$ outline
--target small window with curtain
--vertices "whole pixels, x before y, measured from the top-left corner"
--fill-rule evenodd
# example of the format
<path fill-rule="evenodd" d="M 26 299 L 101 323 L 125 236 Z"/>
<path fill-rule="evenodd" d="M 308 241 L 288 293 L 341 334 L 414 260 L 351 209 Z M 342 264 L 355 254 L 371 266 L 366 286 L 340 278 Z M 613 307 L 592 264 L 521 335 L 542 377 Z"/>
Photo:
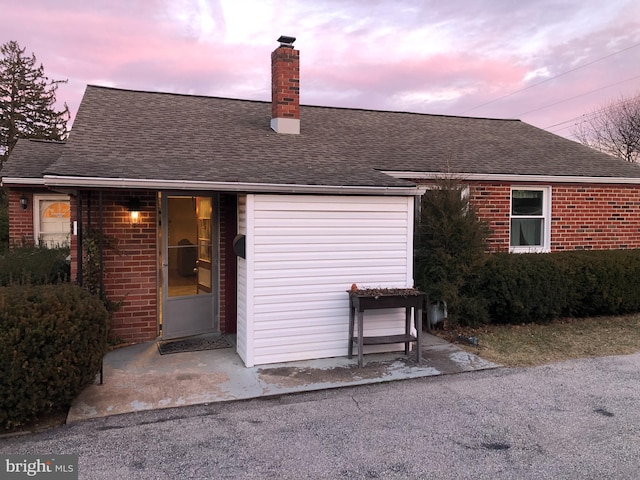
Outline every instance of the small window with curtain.
<path fill-rule="evenodd" d="M 39 245 L 50 248 L 54 248 L 69 245 L 70 225 L 70 204 L 69 197 L 65 195 L 34 195 L 34 235 Z"/>
<path fill-rule="evenodd" d="M 515 252 L 546 252 L 550 250 L 549 220 L 550 214 L 550 189 L 546 188 L 513 188 L 511 194 L 510 251 Z"/>

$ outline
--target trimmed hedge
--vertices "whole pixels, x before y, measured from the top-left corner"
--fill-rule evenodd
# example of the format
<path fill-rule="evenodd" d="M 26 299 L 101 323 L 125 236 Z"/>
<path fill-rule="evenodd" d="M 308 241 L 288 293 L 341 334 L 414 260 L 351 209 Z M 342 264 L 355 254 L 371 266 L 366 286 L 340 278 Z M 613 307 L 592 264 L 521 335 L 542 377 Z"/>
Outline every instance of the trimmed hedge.
<path fill-rule="evenodd" d="M 69 406 L 74 398 L 89 384 L 93 381 L 100 369 L 102 357 L 106 353 L 109 315 L 103 303 L 81 287 L 69 284 L 21 286 L 0 287 L 0 393 L 0 428 L 6 429 L 16 427 L 53 410 Z"/>
<path fill-rule="evenodd" d="M 69 247 L 49 248 L 34 246 L 13 247 L 0 256 L 0 286 L 6 286 L 12 284 L 47 284 L 65 282 L 69 281 L 70 275 Z"/>
<path fill-rule="evenodd" d="M 577 251 L 540 254 L 515 254 L 497 253 L 487 255 L 485 264 L 468 279 L 461 292 L 461 305 L 467 307 L 453 313 L 457 322 L 461 324 L 494 323 L 514 323 L 547 322 L 560 317 L 585 317 L 626 314 L 640 311 L 640 250 L 617 250 L 613 251 Z"/>

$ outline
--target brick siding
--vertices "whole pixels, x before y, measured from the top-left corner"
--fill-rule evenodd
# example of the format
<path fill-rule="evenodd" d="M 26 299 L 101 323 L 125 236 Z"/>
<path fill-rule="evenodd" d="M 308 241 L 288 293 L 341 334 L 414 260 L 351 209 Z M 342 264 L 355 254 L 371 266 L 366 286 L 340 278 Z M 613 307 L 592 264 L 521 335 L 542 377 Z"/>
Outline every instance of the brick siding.
<path fill-rule="evenodd" d="M 110 301 L 122 301 L 121 307 L 114 313 L 112 323 L 114 336 L 126 341 L 138 342 L 152 340 L 157 337 L 158 298 L 157 291 L 158 266 L 157 257 L 157 214 L 155 192 L 104 192 L 103 197 L 103 228 L 106 244 L 114 244 L 117 248 L 105 247 L 103 255 L 104 261 L 104 292 Z M 235 236 L 235 196 L 222 195 L 220 204 L 219 290 L 219 311 L 220 331 L 234 331 L 233 320 L 228 317 L 235 314 L 235 299 L 235 289 L 228 282 L 235 282 L 235 271 L 226 259 L 229 249 L 223 247 L 229 245 Z M 89 207 L 91 212 L 91 230 L 98 230 L 98 194 L 93 192 L 90 199 L 84 192 L 82 202 L 84 233 L 89 229 Z M 134 196 L 141 199 L 142 208 L 138 224 L 132 224 L 126 206 L 129 199 Z M 72 259 L 72 278 L 77 279 L 77 236 L 71 236 Z M 71 206 L 74 218 L 77 212 L 77 197 L 71 196 Z M 228 289 L 232 296 L 226 299 Z M 235 256 L 229 260 L 235 263 Z"/>
<path fill-rule="evenodd" d="M 157 239 L 156 198 L 154 192 L 104 192 L 102 202 L 104 241 L 103 259 L 104 263 L 104 293 L 109 300 L 122 302 L 120 307 L 112 316 L 112 331 L 114 336 L 126 341 L 135 342 L 153 340 L 158 335 L 157 318 L 157 258 L 156 243 Z M 99 226 L 99 203 L 98 194 L 94 192 L 89 196 L 85 191 L 82 198 L 83 225 L 85 237 L 89 231 L 97 231 Z M 126 204 L 131 197 L 140 198 L 142 206 L 138 223 L 132 225 Z M 77 279 L 77 236 L 71 236 L 72 262 L 72 278 Z M 73 221 L 77 218 L 77 197 L 72 196 L 71 202 Z"/>
<path fill-rule="evenodd" d="M 33 245 L 35 242 L 34 236 L 33 213 L 33 193 L 15 189 L 8 189 L 9 227 L 9 244 L 13 246 L 18 245 Z M 28 202 L 28 208 L 24 211 L 20 205 L 20 198 L 24 194 Z"/>
<path fill-rule="evenodd" d="M 551 251 L 576 250 L 631 249 L 640 248 L 640 185 L 548 184 L 540 184 L 541 187 L 551 185 Z M 475 182 L 470 184 L 470 203 L 476 207 L 480 218 L 488 221 L 492 232 L 489 242 L 489 251 L 509 251 L 510 211 L 510 195 L 512 183 L 500 183 Z M 528 183 L 519 186 L 533 186 Z"/>

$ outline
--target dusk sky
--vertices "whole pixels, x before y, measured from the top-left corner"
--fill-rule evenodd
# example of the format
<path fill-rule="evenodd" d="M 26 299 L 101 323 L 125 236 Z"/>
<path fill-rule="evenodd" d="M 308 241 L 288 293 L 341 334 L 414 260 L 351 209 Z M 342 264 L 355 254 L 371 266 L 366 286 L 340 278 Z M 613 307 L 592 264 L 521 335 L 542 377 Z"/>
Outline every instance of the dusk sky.
<path fill-rule="evenodd" d="M 282 34 L 297 37 L 295 47 L 301 51 L 301 100 L 302 104 L 500 118 L 517 118 L 567 137 L 579 118 L 610 101 L 640 93 L 640 3 L 636 0 L 395 0 L 391 1 L 339 0 L 0 0 L 1 23 L 0 44 L 14 39 L 42 64 L 48 77 L 69 80 L 58 89 L 58 100 L 68 103 L 73 117 L 87 84 L 142 90 L 262 100 L 270 100 L 270 54 Z"/>

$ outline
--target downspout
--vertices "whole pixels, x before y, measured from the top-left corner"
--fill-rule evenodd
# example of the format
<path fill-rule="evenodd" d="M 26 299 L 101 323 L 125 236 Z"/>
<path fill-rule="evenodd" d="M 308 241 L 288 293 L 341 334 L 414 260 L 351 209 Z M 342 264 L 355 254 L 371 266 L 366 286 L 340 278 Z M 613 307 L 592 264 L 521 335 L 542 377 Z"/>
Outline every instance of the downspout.
<path fill-rule="evenodd" d="M 77 283 L 83 287 L 83 224 L 82 217 L 83 219 L 82 204 L 82 191 L 78 191 L 77 198 Z"/>
<path fill-rule="evenodd" d="M 89 233 L 90 236 L 91 234 L 92 225 L 91 208 L 91 191 L 87 192 L 87 226 Z"/>
<path fill-rule="evenodd" d="M 99 253 L 99 297 L 104 300 L 104 288 L 103 273 L 104 269 L 103 246 L 103 195 L 102 191 L 99 191 L 99 215 L 98 219 L 99 227 L 99 243 L 98 247 Z"/>

